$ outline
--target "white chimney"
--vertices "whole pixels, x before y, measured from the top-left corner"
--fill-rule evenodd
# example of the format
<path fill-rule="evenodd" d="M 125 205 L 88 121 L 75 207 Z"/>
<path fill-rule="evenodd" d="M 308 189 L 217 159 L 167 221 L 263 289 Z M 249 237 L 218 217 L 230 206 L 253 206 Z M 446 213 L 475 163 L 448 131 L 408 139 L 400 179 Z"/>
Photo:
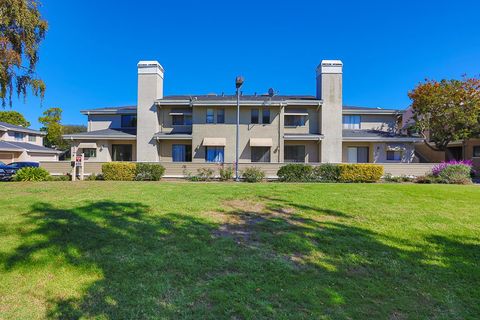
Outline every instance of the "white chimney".
<path fill-rule="evenodd" d="M 343 63 L 339 60 L 323 60 L 317 68 L 317 98 L 323 101 L 321 112 L 321 133 L 325 136 L 321 143 L 321 162 L 336 163 L 342 162 L 342 81 Z"/>
<path fill-rule="evenodd" d="M 140 61 L 137 66 L 138 70 L 138 86 L 137 109 L 137 161 L 155 162 L 159 161 L 157 142 L 152 135 L 158 132 L 159 124 L 157 114 L 156 100 L 163 98 L 163 90 L 164 68 L 156 61 Z"/>

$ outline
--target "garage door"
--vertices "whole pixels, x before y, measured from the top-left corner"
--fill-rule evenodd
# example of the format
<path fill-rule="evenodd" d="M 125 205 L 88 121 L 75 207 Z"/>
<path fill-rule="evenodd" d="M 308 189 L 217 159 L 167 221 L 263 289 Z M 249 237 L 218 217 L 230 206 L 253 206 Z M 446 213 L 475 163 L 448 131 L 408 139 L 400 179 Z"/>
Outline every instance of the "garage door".
<path fill-rule="evenodd" d="M 0 161 L 5 163 L 6 164 L 10 163 L 14 161 L 13 159 L 14 157 L 13 158 L 13 153 L 0 153 Z"/>

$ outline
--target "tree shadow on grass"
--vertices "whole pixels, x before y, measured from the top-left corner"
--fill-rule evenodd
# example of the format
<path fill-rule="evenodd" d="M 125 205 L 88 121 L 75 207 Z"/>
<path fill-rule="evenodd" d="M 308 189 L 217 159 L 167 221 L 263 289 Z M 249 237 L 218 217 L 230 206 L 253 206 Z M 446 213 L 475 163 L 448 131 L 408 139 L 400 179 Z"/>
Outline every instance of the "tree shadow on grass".
<path fill-rule="evenodd" d="M 31 265 L 65 264 L 101 273 L 101 278 L 91 283 L 80 298 L 56 298 L 50 302 L 48 318 L 67 319 L 104 317 L 110 319 L 189 318 L 339 318 L 384 318 L 467 317 L 479 313 L 478 306 L 471 305 L 479 296 L 470 274 L 478 274 L 478 244 L 436 236 L 425 239 L 436 248 L 434 254 L 428 245 L 409 251 L 386 245 L 381 236 L 346 223 L 350 216 L 346 213 L 267 198 L 266 210 L 259 212 L 232 209 L 225 214 L 238 217 L 235 222 L 217 225 L 198 217 L 176 212 L 159 214 L 142 204 L 106 201 L 89 203 L 72 209 L 61 209 L 46 203 L 36 203 L 27 217 L 38 227 L 23 234 L 23 243 L 4 263 L 6 269 L 27 268 Z M 218 229 L 234 230 L 243 220 L 250 236 L 238 242 L 234 233 L 217 234 Z M 284 211 L 285 206 L 318 212 L 324 218 L 320 220 Z M 440 266 L 427 261 L 432 254 L 444 260 Z"/>

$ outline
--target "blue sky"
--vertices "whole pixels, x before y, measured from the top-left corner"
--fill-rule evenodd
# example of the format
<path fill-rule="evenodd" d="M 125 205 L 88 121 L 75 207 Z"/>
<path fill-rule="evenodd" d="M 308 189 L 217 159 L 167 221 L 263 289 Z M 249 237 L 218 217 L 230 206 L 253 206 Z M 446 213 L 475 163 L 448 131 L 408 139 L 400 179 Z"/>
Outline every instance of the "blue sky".
<path fill-rule="evenodd" d="M 84 1 L 44 0 L 41 11 L 49 23 L 49 31 L 41 47 L 38 72 L 47 84 L 46 97 L 41 107 L 38 100 L 30 95 L 26 102 L 15 100 L 12 109 L 24 113 L 34 128 L 39 128 L 37 117 L 48 107 L 56 106 L 64 109 L 64 124 L 81 124 L 87 121 L 78 111 L 85 108 L 136 104 L 136 63 L 140 60 L 158 60 L 165 69 L 165 94 L 233 93 L 235 75 L 242 74 L 245 78 L 244 93 L 266 92 L 270 86 L 282 94 L 315 94 L 315 68 L 322 59 L 341 59 L 344 63 L 344 104 L 377 107 L 404 108 L 409 105 L 408 91 L 425 78 L 459 78 L 462 74 L 475 75 L 480 74 L 480 1 L 266 1 L 105 1 Z"/>

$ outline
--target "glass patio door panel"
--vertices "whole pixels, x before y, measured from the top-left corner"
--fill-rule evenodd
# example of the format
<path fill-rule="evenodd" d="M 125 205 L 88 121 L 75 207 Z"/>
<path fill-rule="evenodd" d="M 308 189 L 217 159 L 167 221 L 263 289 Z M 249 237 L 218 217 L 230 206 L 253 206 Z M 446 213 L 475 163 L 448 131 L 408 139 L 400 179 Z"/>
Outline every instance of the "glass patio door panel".
<path fill-rule="evenodd" d="M 358 147 L 357 150 L 357 162 L 360 163 L 368 163 L 369 161 L 369 148 L 367 147 Z"/>
<path fill-rule="evenodd" d="M 179 144 L 176 144 L 172 145 L 172 161 L 175 162 L 192 162 L 191 147 L 190 145 Z"/>
<path fill-rule="evenodd" d="M 132 145 L 122 145 L 118 144 L 120 145 L 112 145 L 112 160 L 115 161 L 132 161 Z"/>
<path fill-rule="evenodd" d="M 350 163 L 368 163 L 369 161 L 369 148 L 367 147 L 348 147 L 347 154 L 347 162 Z"/>
<path fill-rule="evenodd" d="M 355 147 L 349 147 L 348 149 L 347 158 L 347 162 L 350 163 L 357 163 L 357 148 Z"/>
<path fill-rule="evenodd" d="M 270 162 L 270 147 L 252 147 L 251 150 L 251 162 Z"/>

